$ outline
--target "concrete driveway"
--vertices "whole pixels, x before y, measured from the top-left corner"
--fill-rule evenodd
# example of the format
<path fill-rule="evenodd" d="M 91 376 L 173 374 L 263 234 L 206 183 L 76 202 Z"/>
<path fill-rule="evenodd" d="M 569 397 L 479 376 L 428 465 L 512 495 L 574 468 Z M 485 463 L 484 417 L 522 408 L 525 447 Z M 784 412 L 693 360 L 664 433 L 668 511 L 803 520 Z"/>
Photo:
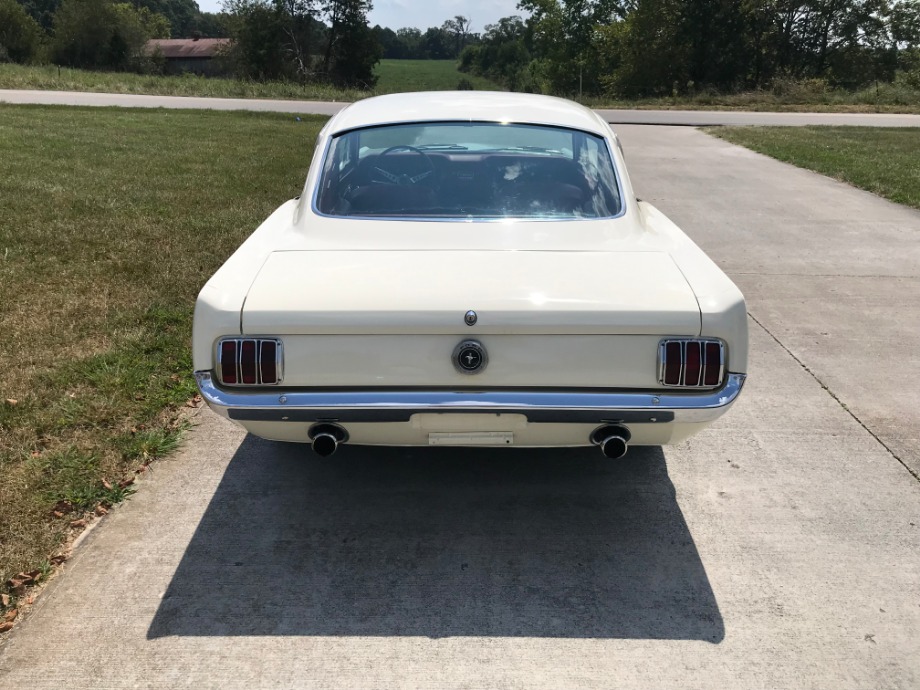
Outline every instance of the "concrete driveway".
<path fill-rule="evenodd" d="M 318 462 L 304 449 L 251 438 L 204 410 L 182 453 L 157 465 L 132 499 L 111 513 L 87 539 L 0 652 L 0 685 L 4 688 L 667 688 L 920 688 L 920 442 L 920 327 L 920 214 L 816 175 L 784 165 L 685 128 L 620 127 L 637 190 L 680 223 L 740 285 L 748 297 L 752 342 L 750 380 L 737 406 L 713 428 L 677 447 L 632 450 L 626 462 L 612 463 L 589 451 L 370 450 L 346 446 L 332 458 Z"/>

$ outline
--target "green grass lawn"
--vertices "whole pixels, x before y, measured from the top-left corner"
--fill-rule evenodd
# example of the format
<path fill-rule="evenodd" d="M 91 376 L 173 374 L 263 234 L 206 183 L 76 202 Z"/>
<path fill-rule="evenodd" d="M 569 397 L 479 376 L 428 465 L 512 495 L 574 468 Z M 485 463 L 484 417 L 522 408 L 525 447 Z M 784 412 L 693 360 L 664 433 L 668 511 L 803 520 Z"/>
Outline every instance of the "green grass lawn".
<path fill-rule="evenodd" d="M 376 69 L 379 79 L 376 90 L 381 93 L 438 90 L 455 90 L 462 79 L 470 81 L 476 90 L 503 90 L 499 86 L 484 78 L 462 73 L 457 70 L 457 63 L 453 60 L 382 60 Z"/>
<path fill-rule="evenodd" d="M 456 62 L 452 60 L 423 61 L 383 60 L 377 67 L 379 82 L 373 91 L 344 90 L 325 85 L 302 85 L 278 82 L 263 83 L 220 78 L 205 78 L 187 74 L 182 76 L 162 76 L 112 72 L 96 72 L 48 66 L 26 66 L 0 62 L 0 89 L 28 89 L 235 98 L 258 98 L 300 100 L 352 101 L 378 94 L 425 90 L 454 90 L 463 77 L 472 82 L 477 90 L 500 90 L 499 86 L 485 79 L 462 74 L 456 70 Z"/>
<path fill-rule="evenodd" d="M 194 393 L 189 347 L 193 303 L 200 286 L 270 211 L 300 193 L 322 118 L 263 114 L 0 105 L 0 325 L 0 591 L 12 574 L 42 568 L 69 531 L 70 521 L 101 504 L 117 502 L 130 490 L 117 485 L 147 461 L 175 447 L 180 424 L 176 413 Z"/>
<path fill-rule="evenodd" d="M 830 176 L 902 204 L 920 208 L 920 128 L 806 127 L 721 127 L 708 129 L 711 134 L 786 162 Z"/>

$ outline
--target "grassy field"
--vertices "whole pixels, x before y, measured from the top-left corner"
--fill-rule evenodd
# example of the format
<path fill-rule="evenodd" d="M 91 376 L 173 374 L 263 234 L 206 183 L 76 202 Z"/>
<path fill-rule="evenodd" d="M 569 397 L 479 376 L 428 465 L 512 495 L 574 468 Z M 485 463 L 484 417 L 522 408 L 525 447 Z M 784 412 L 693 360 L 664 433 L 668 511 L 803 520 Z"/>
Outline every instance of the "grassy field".
<path fill-rule="evenodd" d="M 380 93 L 435 90 L 455 90 L 462 79 L 469 81 L 476 90 L 501 90 L 501 87 L 486 79 L 456 71 L 456 61 L 450 60 L 382 60 L 376 70 L 379 80 L 375 90 Z"/>
<path fill-rule="evenodd" d="M 175 447 L 179 430 L 177 412 L 195 394 L 190 361 L 190 327 L 194 298 L 204 281 L 272 209 L 300 192 L 322 118 L 304 117 L 300 123 L 285 115 L 180 111 L 153 111 L 0 105 L 0 308 L 0 590 L 10 590 L 3 583 L 19 571 L 43 570 L 75 520 L 100 504 L 115 503 L 133 488 L 118 485 L 151 459 Z"/>
<path fill-rule="evenodd" d="M 141 75 L 132 73 L 94 72 L 48 66 L 28 66 L 0 63 L 0 89 L 28 89 L 236 98 L 260 98 L 298 100 L 352 101 L 378 94 L 425 90 L 454 90 L 460 80 L 466 78 L 479 90 L 493 90 L 501 88 L 486 79 L 465 75 L 457 71 L 456 62 L 451 60 L 415 61 L 384 60 L 376 67 L 380 79 L 374 91 L 343 90 L 323 85 L 304 85 L 276 82 L 263 83 L 216 78 L 205 78 L 192 75 L 174 76 Z"/>
<path fill-rule="evenodd" d="M 723 127 L 708 129 L 711 134 L 786 162 L 830 176 L 902 204 L 920 208 L 920 129 L 906 128 L 804 127 Z"/>
<path fill-rule="evenodd" d="M 710 110 L 768 111 L 775 112 L 845 112 L 920 113 L 920 90 L 912 88 L 902 81 L 886 84 L 881 83 L 854 91 L 831 88 L 816 79 L 803 82 L 778 82 L 773 89 L 723 94 L 705 91 L 692 95 L 615 101 L 592 99 L 586 100 L 586 104 L 597 107 Z"/>
<path fill-rule="evenodd" d="M 190 75 L 170 77 L 119 73 L 92 72 L 47 66 L 26 66 L 0 63 L 0 89 L 31 89 L 215 97 L 351 101 L 377 94 L 424 90 L 454 90 L 462 78 L 470 81 L 477 90 L 502 90 L 499 86 L 485 79 L 458 72 L 454 60 L 384 60 L 377 66 L 378 84 L 373 91 L 343 90 L 321 85 L 299 85 L 287 83 L 260 83 L 226 79 L 207 79 Z M 920 113 L 920 92 L 903 83 L 881 84 L 857 91 L 833 90 L 816 81 L 778 84 L 773 90 L 723 94 L 705 92 L 690 96 L 612 100 L 591 98 L 584 99 L 585 104 L 595 107 L 623 108 L 819 112 L 883 112 Z"/>

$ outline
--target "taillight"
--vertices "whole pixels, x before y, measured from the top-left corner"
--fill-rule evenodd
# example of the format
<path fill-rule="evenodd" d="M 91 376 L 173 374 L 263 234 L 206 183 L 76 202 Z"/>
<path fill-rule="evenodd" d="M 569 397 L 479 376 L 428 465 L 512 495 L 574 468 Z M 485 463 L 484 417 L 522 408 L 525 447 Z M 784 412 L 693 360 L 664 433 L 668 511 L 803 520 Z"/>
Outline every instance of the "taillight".
<path fill-rule="evenodd" d="M 666 339 L 659 343 L 659 383 L 664 386 L 687 387 L 716 387 L 721 384 L 724 377 L 725 349 L 721 341 L 697 339 Z"/>
<path fill-rule="evenodd" d="M 661 349 L 663 354 L 662 358 L 662 366 L 663 374 L 661 378 L 663 383 L 667 385 L 680 385 L 683 366 L 682 343 L 675 341 L 670 341 L 662 344 Z"/>
<path fill-rule="evenodd" d="M 226 384 L 234 384 L 238 383 L 237 368 L 238 370 L 238 343 L 234 340 L 222 341 L 219 348 L 220 370 L 222 382 Z"/>
<path fill-rule="evenodd" d="M 277 385 L 281 380 L 282 362 L 282 346 L 280 340 L 259 338 L 222 339 L 218 345 L 218 370 L 221 383 L 228 385 Z"/>

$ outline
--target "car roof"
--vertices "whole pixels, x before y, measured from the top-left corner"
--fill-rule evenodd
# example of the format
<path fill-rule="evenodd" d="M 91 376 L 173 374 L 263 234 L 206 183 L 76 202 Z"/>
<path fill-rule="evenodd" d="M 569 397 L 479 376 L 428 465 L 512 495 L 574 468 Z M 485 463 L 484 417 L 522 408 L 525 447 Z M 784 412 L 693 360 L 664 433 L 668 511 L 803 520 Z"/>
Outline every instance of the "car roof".
<path fill-rule="evenodd" d="M 474 122 L 507 122 L 561 126 L 595 133 L 603 136 L 610 134 L 603 121 L 590 109 L 568 100 L 548 96 L 503 92 L 440 91 L 404 93 L 379 96 L 355 102 L 342 110 L 329 121 L 326 131 L 332 134 L 375 125 L 417 122 L 469 121 Z"/>

